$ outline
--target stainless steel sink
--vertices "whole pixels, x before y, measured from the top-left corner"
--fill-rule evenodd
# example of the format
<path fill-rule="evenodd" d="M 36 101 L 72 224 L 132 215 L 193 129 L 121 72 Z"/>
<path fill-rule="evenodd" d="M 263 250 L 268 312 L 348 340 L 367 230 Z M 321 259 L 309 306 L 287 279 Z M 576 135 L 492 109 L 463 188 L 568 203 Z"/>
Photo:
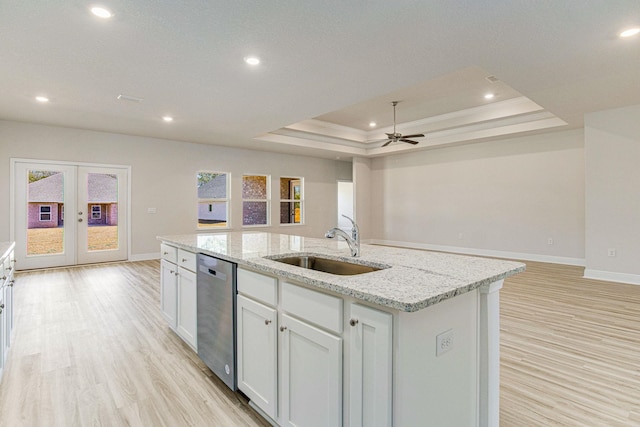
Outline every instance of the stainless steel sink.
<path fill-rule="evenodd" d="M 383 269 L 384 267 L 381 268 L 332 259 L 316 256 L 288 256 L 290 257 L 274 258 L 268 258 L 274 261 L 305 268 L 337 275 L 355 275 L 377 271 Z"/>

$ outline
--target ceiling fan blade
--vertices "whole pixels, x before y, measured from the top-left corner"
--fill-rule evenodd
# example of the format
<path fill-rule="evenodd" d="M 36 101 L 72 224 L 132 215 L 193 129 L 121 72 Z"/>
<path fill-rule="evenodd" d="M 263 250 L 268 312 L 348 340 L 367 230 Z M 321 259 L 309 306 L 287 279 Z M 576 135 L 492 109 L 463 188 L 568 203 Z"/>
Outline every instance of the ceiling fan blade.
<path fill-rule="evenodd" d="M 393 141 L 390 139 L 386 141 L 381 147 L 385 147 L 391 143 Z"/>
<path fill-rule="evenodd" d="M 408 143 L 415 145 L 416 145 L 420 142 L 410 140 L 403 138 L 401 138 L 400 141 Z"/>
<path fill-rule="evenodd" d="M 422 134 L 413 134 L 409 135 L 404 135 L 401 137 L 406 138 L 412 138 L 423 137 L 426 135 Z"/>

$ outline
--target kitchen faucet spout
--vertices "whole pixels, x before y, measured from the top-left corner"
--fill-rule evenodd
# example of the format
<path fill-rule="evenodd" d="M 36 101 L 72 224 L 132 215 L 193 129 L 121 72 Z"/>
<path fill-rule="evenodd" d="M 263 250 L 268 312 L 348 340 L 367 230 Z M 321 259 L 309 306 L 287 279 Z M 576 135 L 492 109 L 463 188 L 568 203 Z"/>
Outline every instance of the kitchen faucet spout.
<path fill-rule="evenodd" d="M 325 235 L 326 238 L 335 238 L 336 235 L 345 239 L 351 251 L 351 256 L 356 257 L 360 256 L 360 246 L 359 229 L 357 225 L 353 219 L 345 215 L 341 215 L 350 220 L 352 224 L 351 236 L 342 230 L 336 227 L 329 230 Z"/>

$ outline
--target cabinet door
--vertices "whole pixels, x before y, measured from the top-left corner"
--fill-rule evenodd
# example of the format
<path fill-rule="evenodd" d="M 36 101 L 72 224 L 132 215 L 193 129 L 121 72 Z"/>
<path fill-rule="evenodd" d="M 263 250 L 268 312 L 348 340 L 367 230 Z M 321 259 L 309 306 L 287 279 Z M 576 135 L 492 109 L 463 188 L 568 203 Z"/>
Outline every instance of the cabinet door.
<path fill-rule="evenodd" d="M 350 390 L 349 417 L 351 427 L 379 427 L 392 425 L 392 314 L 357 304 L 351 304 L 351 310 L 349 390 Z"/>
<path fill-rule="evenodd" d="M 238 358 L 237 362 L 238 374 L 238 388 L 247 395 L 251 401 L 273 419 L 277 417 L 277 354 L 276 325 L 277 315 L 276 310 L 238 294 L 237 301 L 237 340 Z"/>
<path fill-rule="evenodd" d="M 161 262 L 161 289 L 160 302 L 162 314 L 171 328 L 175 330 L 177 326 L 177 266 L 163 259 Z"/>
<path fill-rule="evenodd" d="M 190 271 L 180 267 L 178 270 L 178 301 L 177 324 L 177 332 L 193 349 L 197 351 L 197 296 L 196 273 Z"/>
<path fill-rule="evenodd" d="M 7 347 L 5 334 L 6 328 L 6 321 L 7 313 L 5 309 L 4 292 L 5 287 L 0 287 L 0 379 L 4 368 L 6 351 Z"/>
<path fill-rule="evenodd" d="M 281 392 L 281 424 L 286 426 L 325 427 L 336 427 L 342 425 L 342 339 L 284 314 L 282 314 L 280 324 L 280 354 L 282 363 L 280 368 Z"/>

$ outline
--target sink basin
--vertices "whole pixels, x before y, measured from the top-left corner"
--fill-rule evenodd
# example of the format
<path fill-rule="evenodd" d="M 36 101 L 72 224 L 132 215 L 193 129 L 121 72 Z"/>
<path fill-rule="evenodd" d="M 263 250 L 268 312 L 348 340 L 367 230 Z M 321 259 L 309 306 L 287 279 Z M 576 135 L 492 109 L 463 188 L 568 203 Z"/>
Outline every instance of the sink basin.
<path fill-rule="evenodd" d="M 381 270 L 381 268 L 359 264 L 327 258 L 316 256 L 288 256 L 290 257 L 274 258 L 269 258 L 275 261 L 304 268 L 328 273 L 338 275 L 356 275 Z"/>

